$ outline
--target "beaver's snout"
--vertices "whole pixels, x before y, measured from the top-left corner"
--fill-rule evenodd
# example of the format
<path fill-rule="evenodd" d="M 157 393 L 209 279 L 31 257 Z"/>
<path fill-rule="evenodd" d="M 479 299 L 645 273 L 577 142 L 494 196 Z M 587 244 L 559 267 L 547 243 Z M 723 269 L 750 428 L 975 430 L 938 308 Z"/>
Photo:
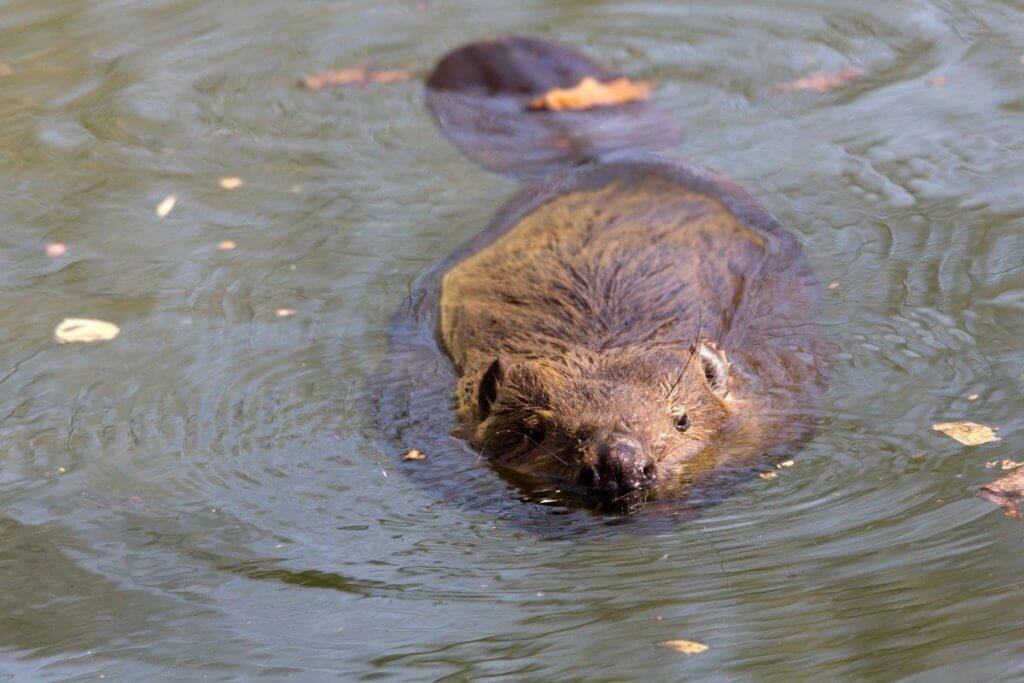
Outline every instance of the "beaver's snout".
<path fill-rule="evenodd" d="M 618 438 L 587 445 L 579 474 L 577 479 L 580 486 L 591 491 L 606 493 L 622 493 L 653 486 L 656 480 L 655 464 L 653 458 L 646 454 L 640 445 L 631 439 Z"/>

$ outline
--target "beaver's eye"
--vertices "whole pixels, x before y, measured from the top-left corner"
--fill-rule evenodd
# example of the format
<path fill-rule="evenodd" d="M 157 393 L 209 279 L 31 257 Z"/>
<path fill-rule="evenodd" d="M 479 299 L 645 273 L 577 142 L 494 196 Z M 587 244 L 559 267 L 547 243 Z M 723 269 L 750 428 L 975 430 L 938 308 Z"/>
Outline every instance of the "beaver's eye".
<path fill-rule="evenodd" d="M 690 422 L 687 414 L 684 412 L 675 415 L 675 429 L 680 432 L 684 432 L 690 427 Z"/>
<path fill-rule="evenodd" d="M 522 430 L 524 440 L 539 445 L 544 439 L 546 435 L 546 432 L 543 424 L 529 424 L 527 425 L 523 425 Z"/>

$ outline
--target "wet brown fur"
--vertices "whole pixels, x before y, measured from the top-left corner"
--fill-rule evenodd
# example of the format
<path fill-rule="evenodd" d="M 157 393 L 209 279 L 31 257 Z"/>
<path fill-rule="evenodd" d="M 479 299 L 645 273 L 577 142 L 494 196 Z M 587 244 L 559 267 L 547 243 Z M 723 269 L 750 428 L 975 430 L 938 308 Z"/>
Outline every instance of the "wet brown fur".
<path fill-rule="evenodd" d="M 618 435 L 633 439 L 655 458 L 659 491 L 676 491 L 719 464 L 749 464 L 775 447 L 806 435 L 809 402 L 822 384 L 813 322 L 817 284 L 795 240 L 771 220 L 742 220 L 722 199 L 689 186 L 664 167 L 649 165 L 611 171 L 605 183 L 556 194 L 514 222 L 492 243 L 456 263 L 442 276 L 439 333 L 458 375 L 457 410 L 463 434 L 477 450 L 506 468 L 571 486 L 580 468 L 593 458 L 594 444 Z M 752 203 L 743 191 L 722 181 L 718 194 Z M 714 370 L 728 367 L 722 386 L 714 386 Z M 690 427 L 679 433 L 674 422 L 685 412 Z M 479 395 L 490 382 L 494 402 Z"/>

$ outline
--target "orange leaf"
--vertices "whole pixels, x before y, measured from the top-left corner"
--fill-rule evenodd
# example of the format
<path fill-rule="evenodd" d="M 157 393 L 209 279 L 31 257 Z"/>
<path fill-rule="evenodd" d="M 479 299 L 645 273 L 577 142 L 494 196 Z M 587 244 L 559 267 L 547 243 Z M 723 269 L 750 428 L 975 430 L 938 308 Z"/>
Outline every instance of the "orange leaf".
<path fill-rule="evenodd" d="M 1006 516 L 1018 519 L 1024 519 L 1024 515 L 1020 508 L 1020 503 L 1024 493 L 1024 468 L 1019 468 L 1010 474 L 982 487 L 978 495 L 983 499 L 1002 507 Z"/>
<path fill-rule="evenodd" d="M 555 111 L 570 110 L 585 110 L 599 106 L 619 105 L 645 99 L 651 94 L 652 86 L 646 82 L 634 82 L 622 77 L 609 83 L 602 83 L 589 76 L 583 78 L 576 86 L 569 88 L 555 88 L 530 102 L 529 108 Z"/>
<path fill-rule="evenodd" d="M 304 76 L 302 80 L 303 85 L 312 90 L 318 90 L 328 86 L 344 86 L 353 85 L 362 86 L 368 83 L 396 83 L 410 80 L 413 76 L 412 72 L 401 70 L 386 70 L 376 71 L 359 67 Z"/>
<path fill-rule="evenodd" d="M 864 71 L 857 67 L 848 67 L 834 72 L 821 72 L 773 87 L 772 92 L 785 92 L 809 90 L 820 93 L 829 91 L 864 76 Z"/>

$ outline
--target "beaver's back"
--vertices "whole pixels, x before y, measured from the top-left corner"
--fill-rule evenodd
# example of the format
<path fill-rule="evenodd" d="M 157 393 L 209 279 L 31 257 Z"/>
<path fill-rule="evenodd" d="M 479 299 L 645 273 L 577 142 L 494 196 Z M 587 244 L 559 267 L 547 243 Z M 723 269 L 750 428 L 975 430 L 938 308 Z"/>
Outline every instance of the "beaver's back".
<path fill-rule="evenodd" d="M 522 217 L 494 242 L 453 266 L 444 276 L 441 299 L 441 338 L 457 366 L 465 370 L 501 352 L 530 357 L 558 354 L 576 345 L 597 351 L 629 345 L 676 343 L 686 347 L 698 332 L 732 350 L 760 348 L 765 353 L 786 342 L 813 317 L 814 280 L 795 240 L 783 230 L 741 217 L 719 196 L 690 187 L 656 168 L 625 168 L 598 187 L 582 187 L 555 196 Z"/>

